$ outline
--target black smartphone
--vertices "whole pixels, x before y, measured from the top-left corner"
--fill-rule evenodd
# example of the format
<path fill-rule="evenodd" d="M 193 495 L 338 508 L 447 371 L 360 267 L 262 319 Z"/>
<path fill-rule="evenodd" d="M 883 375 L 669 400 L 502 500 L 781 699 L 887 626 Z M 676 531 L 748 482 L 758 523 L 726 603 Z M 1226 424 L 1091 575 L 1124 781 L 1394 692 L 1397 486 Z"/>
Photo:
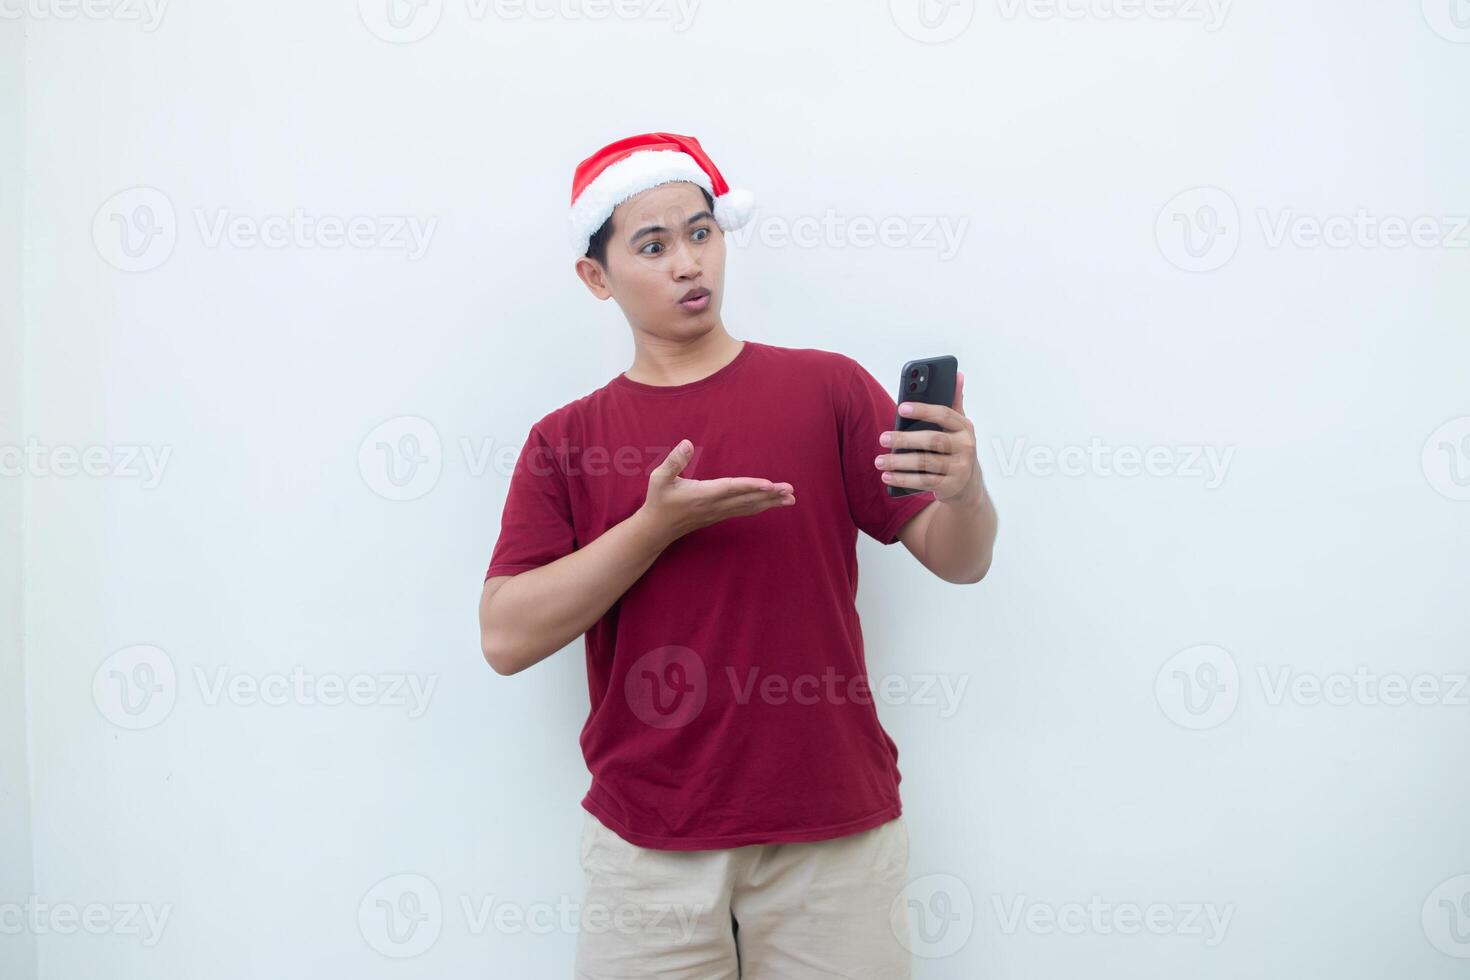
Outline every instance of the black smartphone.
<path fill-rule="evenodd" d="M 953 407 L 956 388 L 958 363 L 954 356 L 946 355 L 912 360 L 904 364 L 895 403 L 918 402 Z M 940 425 L 896 414 L 895 430 L 901 432 L 916 430 L 940 430 Z M 886 487 L 889 497 L 903 496 L 923 491 L 912 488 L 898 487 L 890 484 Z M 918 450 L 898 448 L 893 453 L 913 452 Z"/>

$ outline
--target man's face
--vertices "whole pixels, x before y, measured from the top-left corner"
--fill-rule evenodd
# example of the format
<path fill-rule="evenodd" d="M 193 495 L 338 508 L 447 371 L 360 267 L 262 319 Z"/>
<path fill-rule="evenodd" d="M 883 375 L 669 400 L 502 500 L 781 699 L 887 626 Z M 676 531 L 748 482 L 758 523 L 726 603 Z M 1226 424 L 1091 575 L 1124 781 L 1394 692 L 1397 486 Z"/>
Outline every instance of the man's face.
<path fill-rule="evenodd" d="M 644 191 L 617 206 L 612 217 L 613 226 L 605 270 L 586 257 L 578 260 L 577 271 L 590 290 L 602 300 L 612 296 L 634 327 L 671 341 L 704 335 L 720 322 L 726 244 L 699 186 L 689 182 L 671 182 Z"/>

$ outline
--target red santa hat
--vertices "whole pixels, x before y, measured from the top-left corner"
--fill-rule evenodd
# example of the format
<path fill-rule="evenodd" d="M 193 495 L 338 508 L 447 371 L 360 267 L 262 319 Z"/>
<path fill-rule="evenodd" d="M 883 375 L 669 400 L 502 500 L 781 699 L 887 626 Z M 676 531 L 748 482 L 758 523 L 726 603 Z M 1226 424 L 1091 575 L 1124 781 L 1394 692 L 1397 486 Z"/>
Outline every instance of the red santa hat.
<path fill-rule="evenodd" d="M 731 189 L 695 137 L 658 132 L 627 137 L 604 147 L 579 164 L 574 174 L 570 215 L 570 233 L 576 257 L 586 254 L 590 239 L 621 202 L 660 184 L 676 181 L 691 181 L 709 192 L 714 201 L 714 220 L 726 232 L 745 225 L 754 214 L 754 196 L 749 190 Z"/>

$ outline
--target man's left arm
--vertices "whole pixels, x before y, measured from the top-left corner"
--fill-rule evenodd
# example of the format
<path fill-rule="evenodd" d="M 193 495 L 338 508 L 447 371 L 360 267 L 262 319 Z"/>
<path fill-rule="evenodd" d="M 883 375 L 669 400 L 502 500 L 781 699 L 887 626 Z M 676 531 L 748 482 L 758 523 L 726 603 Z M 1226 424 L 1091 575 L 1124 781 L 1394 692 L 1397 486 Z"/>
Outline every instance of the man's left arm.
<path fill-rule="evenodd" d="M 935 502 L 922 510 L 900 530 L 898 538 L 920 562 L 942 580 L 958 584 L 978 583 L 990 569 L 999 520 L 979 467 L 973 423 L 964 415 L 963 402 L 964 373 L 959 373 L 953 408 L 906 401 L 898 406 L 901 415 L 938 424 L 941 431 L 925 430 L 905 432 L 887 431 L 880 434 L 879 444 L 890 451 L 877 456 L 875 463 L 885 484 L 934 491 Z M 915 452 L 895 453 L 896 449 L 911 449 Z"/>

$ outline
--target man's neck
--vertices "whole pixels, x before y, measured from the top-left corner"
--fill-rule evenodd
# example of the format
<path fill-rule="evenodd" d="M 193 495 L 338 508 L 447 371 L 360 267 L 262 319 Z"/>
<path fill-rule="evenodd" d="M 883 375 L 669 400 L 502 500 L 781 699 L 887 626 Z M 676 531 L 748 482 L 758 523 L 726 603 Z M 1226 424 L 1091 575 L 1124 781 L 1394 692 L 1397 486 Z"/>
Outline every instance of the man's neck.
<path fill-rule="evenodd" d="M 671 341 L 655 337 L 635 337 L 636 352 L 633 366 L 623 375 L 630 380 L 656 386 L 675 386 L 699 381 L 733 361 L 742 348 L 742 342 L 730 336 L 721 325 L 706 334 L 688 342 Z"/>

